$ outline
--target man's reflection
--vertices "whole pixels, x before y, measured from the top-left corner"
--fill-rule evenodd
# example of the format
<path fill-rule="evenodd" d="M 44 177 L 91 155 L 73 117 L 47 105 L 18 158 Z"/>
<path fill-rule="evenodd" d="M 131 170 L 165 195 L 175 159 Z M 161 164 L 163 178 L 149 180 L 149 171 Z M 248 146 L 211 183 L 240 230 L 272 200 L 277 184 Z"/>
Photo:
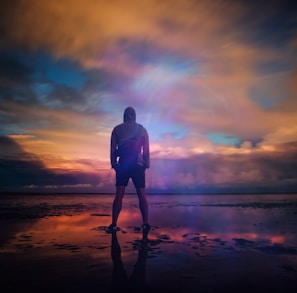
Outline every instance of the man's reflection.
<path fill-rule="evenodd" d="M 111 250 L 111 254 L 113 265 L 111 292 L 127 292 L 124 290 L 129 290 L 129 292 L 145 292 L 146 288 L 145 271 L 146 260 L 147 256 L 148 240 L 148 232 L 144 230 L 142 237 L 140 241 L 135 240 L 133 245 L 138 249 L 138 258 L 136 263 L 132 274 L 129 279 L 127 275 L 121 258 L 121 249 L 117 237 L 117 233 L 116 231 L 112 233 Z"/>

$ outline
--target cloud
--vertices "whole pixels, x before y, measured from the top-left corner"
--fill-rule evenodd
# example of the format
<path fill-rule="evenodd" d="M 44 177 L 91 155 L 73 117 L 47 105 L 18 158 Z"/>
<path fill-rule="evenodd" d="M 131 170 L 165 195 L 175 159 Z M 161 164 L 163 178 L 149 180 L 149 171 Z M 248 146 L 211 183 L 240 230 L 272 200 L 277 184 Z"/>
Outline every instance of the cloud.
<path fill-rule="evenodd" d="M 292 144 L 297 141 L 296 122 L 296 30 L 293 25 L 297 15 L 287 1 L 265 1 L 266 10 L 259 9 L 259 3 L 239 1 L 151 1 L 98 1 L 92 0 L 34 1 L 11 1 L 2 5 L 0 14 L 0 110 L 1 134 L 12 139 L 13 151 L 8 147 L 3 150 L 3 154 L 15 156 L 17 145 L 28 159 L 25 163 L 21 157 L 2 159 L 11 160 L 11 170 L 15 172 L 14 164 L 33 164 L 32 170 L 40 169 L 51 178 L 59 171 L 61 183 L 47 182 L 47 186 L 68 186 L 67 179 L 75 186 L 112 186 L 111 174 L 109 168 L 109 146 L 112 127 L 121 122 L 124 108 L 128 105 L 135 106 L 137 113 L 137 121 L 145 126 L 149 132 L 153 162 L 160 167 L 159 171 L 152 165 L 150 172 L 151 187 L 161 189 L 182 186 L 192 188 L 199 186 L 219 186 L 266 182 L 271 177 L 282 186 L 286 182 L 279 177 L 289 178 L 289 174 L 276 168 L 286 156 L 282 146 L 290 146 L 287 156 L 293 155 Z M 101 181 L 84 178 L 85 174 L 100 174 Z M 273 156 L 277 164 L 270 170 L 267 165 L 273 162 Z M 27 186 L 39 185 L 35 182 L 26 182 Z M 171 166 L 167 175 L 165 162 Z M 73 177 L 66 179 L 67 172 Z M 272 30 L 276 26 L 280 31 Z"/>
<path fill-rule="evenodd" d="M 153 158 L 151 168 L 147 170 L 147 186 L 148 192 L 240 192 L 295 192 L 297 187 L 296 169 L 297 147 L 296 143 L 279 144 L 276 151 L 261 151 L 233 154 L 220 154 L 204 153 L 185 158 Z M 1 190 L 47 192 L 111 192 L 114 188 L 114 171 L 105 167 L 100 169 L 92 162 L 79 159 L 75 162 L 69 163 L 72 167 L 57 168 L 53 169 L 45 166 L 36 155 L 24 152 L 22 148 L 11 139 L 6 137 L 1 137 L 1 151 L 2 155 L 0 159 L 1 167 Z M 131 181 L 128 190 L 133 191 Z M 83 164 L 89 168 L 82 168 Z"/>
<path fill-rule="evenodd" d="M 28 2 L 16 1 L 3 6 L 3 12 L 2 29 L 5 33 L 7 42 L 15 43 L 33 49 L 44 47 L 48 48 L 58 56 L 70 56 L 81 61 L 86 65 L 91 64 L 100 64 L 100 57 L 111 47 L 117 44 L 120 39 L 146 39 L 153 43 L 157 43 L 164 47 L 194 53 L 198 50 L 202 52 L 215 50 L 217 52 L 218 45 L 226 44 L 234 38 L 244 39 L 238 28 L 245 20 L 246 26 L 244 37 L 251 33 L 254 27 L 249 28 L 248 26 L 257 22 L 259 16 L 256 5 L 246 5 L 242 2 L 216 1 L 185 1 L 173 3 L 169 1 L 138 1 L 134 0 L 126 1 L 97 1 L 93 0 L 85 1 L 78 0 L 72 1 L 68 0 L 61 2 L 56 0 L 48 2 L 32 1 Z M 252 11 L 254 16 L 252 20 L 246 19 Z"/>
<path fill-rule="evenodd" d="M 164 100 L 163 105 L 167 105 L 169 99 L 175 101 L 184 100 L 186 105 L 190 104 L 200 112 L 189 112 L 188 117 L 211 114 L 222 121 L 222 131 L 230 130 L 232 132 L 233 121 L 254 120 L 249 118 L 262 116 L 261 110 L 251 101 L 248 93 L 250 86 L 262 79 L 253 68 L 259 63 L 285 57 L 283 51 L 276 48 L 259 46 L 248 37 L 264 20 L 273 21 L 277 8 L 282 7 L 280 3 L 274 4 L 267 16 L 257 14 L 257 5 L 251 4 L 247 5 L 242 2 L 217 1 L 210 3 L 206 1 L 184 1 L 172 4 L 172 1 L 118 1 L 68 1 L 59 2 L 40 3 L 40 1 L 18 2 L 8 9 L 12 18 L 3 24 L 7 29 L 11 39 L 25 47 L 46 48 L 57 57 L 61 56 L 80 61 L 83 67 L 91 65 L 104 70 L 104 75 L 109 74 L 109 78 L 99 77 L 101 82 L 109 84 L 107 88 L 101 89 L 101 93 L 109 96 L 120 95 L 123 105 L 132 100 L 137 105 L 142 103 L 136 97 L 141 91 L 146 93 L 145 98 L 149 96 L 152 100 L 145 103 L 148 109 L 154 111 L 156 102 Z M 167 69 L 174 73 L 178 72 L 185 59 L 197 71 L 186 78 L 181 78 L 166 90 L 158 88 L 156 83 L 151 82 L 152 76 L 165 69 L 160 63 L 164 59 L 178 58 L 180 61 Z M 60 96 L 71 96 L 74 102 L 77 96 L 76 107 L 79 107 L 80 94 L 62 88 L 58 89 L 48 98 L 53 103 Z M 249 138 L 252 132 L 258 127 L 258 137 L 270 127 L 268 120 L 275 120 L 274 115 L 266 115 L 263 124 L 253 126 L 251 131 L 246 130 L 241 132 L 245 138 Z M 150 78 L 138 92 L 133 91 L 133 85 L 138 82 L 138 75 L 144 78 L 147 74 Z M 219 126 L 216 122 L 209 119 L 202 119 L 206 126 L 215 128 Z M 275 78 L 266 78 L 266 88 L 275 83 Z M 172 119 L 178 119 L 179 115 L 172 114 Z M 252 11 L 254 15 L 251 21 L 248 17 Z M 113 103 L 116 107 L 118 99 Z M 87 97 L 81 97 L 84 102 Z M 95 98 L 100 99 L 98 93 Z M 87 106 L 82 103 L 81 108 Z M 245 119 L 238 119 L 243 115 Z M 182 118 L 187 123 L 191 122 Z"/>
<path fill-rule="evenodd" d="M 47 169 L 37 156 L 31 153 L 24 152 L 22 148 L 11 139 L 7 137 L 0 137 L 1 144 L 0 173 L 2 178 L 0 187 L 2 191 L 8 190 L 17 191 L 25 191 L 25 189 L 34 189 L 37 191 L 44 191 L 49 188 L 55 188 L 61 192 L 67 187 L 69 189 L 70 187 L 75 189 L 84 187 L 84 191 L 87 191 L 90 186 L 94 188 L 100 184 L 100 179 L 97 174 L 86 172 L 77 171 L 75 172 L 66 172 L 62 170 L 59 172 Z"/>
<path fill-rule="evenodd" d="M 283 191 L 281 192 L 296 191 L 297 184 L 296 171 L 297 146 L 296 143 L 279 144 L 277 150 L 271 151 L 260 151 L 237 154 L 199 154 L 187 159 L 154 159 L 149 173 L 148 188 L 153 190 L 166 191 L 198 192 L 209 191 L 216 192 L 220 191 L 255 192 L 268 192 Z"/>
<path fill-rule="evenodd" d="M 20 59 L 21 56 L 17 56 L 7 51 L 3 51 L 5 52 L 1 52 L 0 59 L 0 84 L 1 88 L 7 88 L 13 86 L 27 85 L 30 81 L 30 76 L 33 72 L 32 68 L 23 63 Z"/>

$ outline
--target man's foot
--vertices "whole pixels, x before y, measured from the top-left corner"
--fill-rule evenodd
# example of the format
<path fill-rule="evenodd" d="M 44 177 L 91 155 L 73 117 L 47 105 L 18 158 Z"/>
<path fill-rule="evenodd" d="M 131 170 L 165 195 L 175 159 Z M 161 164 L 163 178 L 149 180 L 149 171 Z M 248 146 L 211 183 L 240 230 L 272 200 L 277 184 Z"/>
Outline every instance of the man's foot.
<path fill-rule="evenodd" d="M 144 232 L 149 232 L 151 230 L 151 226 L 147 223 L 148 224 L 143 224 L 141 227 Z"/>
<path fill-rule="evenodd" d="M 106 228 L 106 232 L 108 233 L 112 233 L 116 232 L 120 230 L 116 225 L 112 224 L 111 224 Z"/>

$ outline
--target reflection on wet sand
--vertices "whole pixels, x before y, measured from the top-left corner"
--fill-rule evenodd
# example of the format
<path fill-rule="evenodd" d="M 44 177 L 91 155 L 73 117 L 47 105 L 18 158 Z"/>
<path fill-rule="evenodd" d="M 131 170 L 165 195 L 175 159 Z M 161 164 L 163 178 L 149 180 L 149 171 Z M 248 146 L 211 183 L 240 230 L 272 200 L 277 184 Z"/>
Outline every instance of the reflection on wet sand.
<path fill-rule="evenodd" d="M 259 203 L 261 198 L 257 197 L 258 204 L 246 198 L 208 197 L 150 197 L 150 215 L 152 228 L 148 235 L 142 235 L 140 228 L 141 219 L 137 204 L 137 197 L 128 196 L 118 222 L 121 230 L 115 234 L 107 234 L 105 229 L 110 223 L 110 209 L 113 197 L 78 197 L 69 200 L 64 197 L 32 198 L 32 202 L 28 199 L 0 202 L 0 227 L 1 231 L 0 246 L 0 263 L 3 282 L 9 286 L 11 292 L 17 291 L 30 292 L 123 292 L 124 287 L 137 292 L 220 292 L 221 288 L 243 292 L 295 292 L 297 287 L 297 239 L 296 228 L 297 198 L 263 198 L 263 202 Z"/>
<path fill-rule="evenodd" d="M 111 256 L 113 264 L 112 280 L 111 289 L 112 292 L 144 292 L 146 288 L 146 282 L 145 269 L 147 256 L 148 242 L 148 232 L 143 232 L 141 240 L 135 240 L 134 246 L 138 251 L 138 257 L 134 267 L 132 275 L 128 277 L 123 264 L 121 254 L 121 250 L 117 236 L 117 232 L 113 232 L 111 239 Z"/>

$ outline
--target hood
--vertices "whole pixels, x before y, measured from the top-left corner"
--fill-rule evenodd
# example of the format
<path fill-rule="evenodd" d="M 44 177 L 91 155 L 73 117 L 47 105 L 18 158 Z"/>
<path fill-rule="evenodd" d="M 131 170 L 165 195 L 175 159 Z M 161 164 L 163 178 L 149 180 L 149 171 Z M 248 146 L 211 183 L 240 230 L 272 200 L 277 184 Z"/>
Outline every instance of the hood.
<path fill-rule="evenodd" d="M 134 109 L 135 108 L 129 107 L 127 107 L 124 112 L 123 118 L 124 122 L 134 121 L 135 123 L 136 119 L 136 113 Z"/>

